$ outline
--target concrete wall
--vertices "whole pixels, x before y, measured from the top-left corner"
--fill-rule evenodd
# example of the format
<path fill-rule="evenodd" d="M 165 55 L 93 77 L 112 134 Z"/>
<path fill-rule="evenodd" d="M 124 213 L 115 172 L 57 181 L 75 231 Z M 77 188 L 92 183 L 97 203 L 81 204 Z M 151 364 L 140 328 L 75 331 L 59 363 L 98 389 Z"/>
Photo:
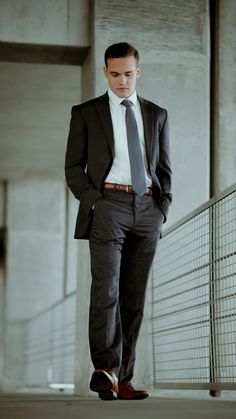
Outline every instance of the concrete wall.
<path fill-rule="evenodd" d="M 80 96 L 80 71 L 79 67 L 9 63 L 0 63 L 0 88 L 1 92 L 0 103 L 1 108 L 0 119 L 0 179 L 18 178 L 22 176 L 29 177 L 32 173 L 64 179 L 64 161 L 65 147 L 70 117 L 71 104 L 79 102 Z"/>
<path fill-rule="evenodd" d="M 0 37 L 1 41 L 10 42 L 45 44 L 68 45 L 85 46 L 89 45 L 89 1 L 85 0 L 38 0 L 1 0 L 0 7 L 1 7 L 0 20 Z"/>
<path fill-rule="evenodd" d="M 5 224 L 5 216 L 4 212 L 5 202 L 5 193 L 4 186 L 3 182 L 0 182 L 0 227 L 3 227 Z"/>
<path fill-rule="evenodd" d="M 63 294 L 65 247 L 64 239 L 65 235 L 65 189 L 63 183 L 46 179 L 33 178 L 9 182 L 7 203 L 8 249 L 7 261 L 8 271 L 7 309 L 8 319 L 25 319 L 32 316 L 62 298 Z"/>

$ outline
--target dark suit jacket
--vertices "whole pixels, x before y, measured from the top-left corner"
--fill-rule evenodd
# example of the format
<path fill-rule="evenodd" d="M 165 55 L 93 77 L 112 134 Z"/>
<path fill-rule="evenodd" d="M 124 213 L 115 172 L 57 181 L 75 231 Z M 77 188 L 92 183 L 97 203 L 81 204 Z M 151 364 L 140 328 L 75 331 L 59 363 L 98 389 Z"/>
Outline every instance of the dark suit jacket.
<path fill-rule="evenodd" d="M 92 206 L 102 195 L 103 184 L 111 168 L 114 156 L 114 140 L 112 122 L 110 111 L 108 93 L 77 106 L 72 106 L 72 114 L 65 161 L 65 174 L 67 183 L 76 198 L 80 201 L 80 205 L 76 223 L 75 233 L 74 237 L 78 239 L 89 239 L 89 234 L 90 224 L 92 217 Z M 153 184 L 154 196 L 158 204 L 166 219 L 169 205 L 172 199 L 170 191 L 171 187 L 171 172 L 169 154 L 168 117 L 166 110 L 138 96 L 141 108 L 143 118 L 147 160 Z"/>

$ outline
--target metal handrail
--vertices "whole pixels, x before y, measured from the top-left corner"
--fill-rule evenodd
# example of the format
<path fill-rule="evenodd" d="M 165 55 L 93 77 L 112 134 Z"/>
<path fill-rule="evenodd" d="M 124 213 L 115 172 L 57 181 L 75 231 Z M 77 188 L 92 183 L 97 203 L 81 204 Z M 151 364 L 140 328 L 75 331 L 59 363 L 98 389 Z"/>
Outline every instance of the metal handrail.
<path fill-rule="evenodd" d="M 178 220 L 178 221 L 174 223 L 169 227 L 163 230 L 162 237 L 163 238 L 190 220 L 195 217 L 199 214 L 213 205 L 217 202 L 223 199 L 227 196 L 236 191 L 236 182 L 229 187 L 223 191 L 217 194 L 213 197 L 183 217 Z"/>
<path fill-rule="evenodd" d="M 236 318 L 236 266 L 236 183 L 200 206 L 164 231 L 153 266 L 152 305 L 154 386 L 158 388 L 173 389 L 209 389 L 211 396 L 218 396 L 222 389 L 236 389 L 236 366 L 232 360 L 232 356 L 236 357 L 236 330 L 234 326 Z"/>

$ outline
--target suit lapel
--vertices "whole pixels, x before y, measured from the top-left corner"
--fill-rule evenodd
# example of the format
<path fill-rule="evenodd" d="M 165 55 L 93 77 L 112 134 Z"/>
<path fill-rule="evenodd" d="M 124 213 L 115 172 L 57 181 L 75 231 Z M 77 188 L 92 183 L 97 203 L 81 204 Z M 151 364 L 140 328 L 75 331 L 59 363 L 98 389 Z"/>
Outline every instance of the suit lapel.
<path fill-rule="evenodd" d="M 107 93 L 102 96 L 95 102 L 95 106 L 100 118 L 106 137 L 108 144 L 112 154 L 113 159 L 115 154 L 114 147 L 114 136 L 112 122 L 109 103 L 109 98 Z"/>
<path fill-rule="evenodd" d="M 153 136 L 153 131 L 154 119 L 153 121 L 154 115 L 153 110 L 149 103 L 142 98 L 142 97 L 138 96 L 138 99 L 140 103 L 142 113 L 144 129 L 145 144 L 146 148 L 146 153 L 148 165 L 150 165 L 151 159 L 151 155 Z"/>

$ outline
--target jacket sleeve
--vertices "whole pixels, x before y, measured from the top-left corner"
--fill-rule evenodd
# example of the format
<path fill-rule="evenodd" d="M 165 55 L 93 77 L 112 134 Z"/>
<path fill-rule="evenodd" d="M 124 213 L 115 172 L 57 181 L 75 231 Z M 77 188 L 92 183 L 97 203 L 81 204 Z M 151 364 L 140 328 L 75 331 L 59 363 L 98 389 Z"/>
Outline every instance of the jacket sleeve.
<path fill-rule="evenodd" d="M 86 173 L 88 150 L 88 136 L 87 127 L 80 109 L 76 106 L 72 107 L 70 126 L 65 159 L 65 175 L 67 184 L 74 195 L 76 199 L 80 200 L 82 206 L 88 215 L 95 201 L 101 198 L 101 194 L 93 185 Z"/>
<path fill-rule="evenodd" d="M 157 176 L 161 186 L 162 193 L 160 199 L 159 206 L 163 213 L 165 217 L 164 222 L 166 221 L 168 213 L 169 206 L 172 201 L 171 186 L 171 179 L 172 173 L 170 161 L 169 133 L 169 125 L 168 114 L 166 110 L 166 115 L 162 130 L 159 136 L 159 161 L 157 167 Z"/>

